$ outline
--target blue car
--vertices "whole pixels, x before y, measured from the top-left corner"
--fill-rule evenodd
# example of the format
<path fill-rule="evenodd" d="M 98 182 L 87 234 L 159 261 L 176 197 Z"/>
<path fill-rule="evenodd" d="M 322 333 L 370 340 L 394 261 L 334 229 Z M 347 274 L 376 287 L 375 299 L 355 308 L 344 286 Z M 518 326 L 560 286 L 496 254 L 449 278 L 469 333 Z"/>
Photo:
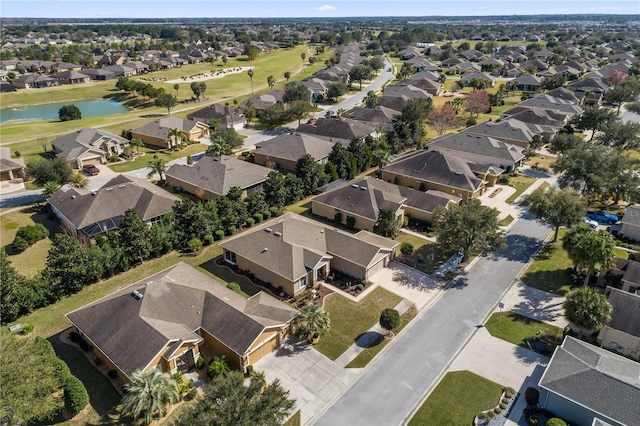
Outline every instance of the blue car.
<path fill-rule="evenodd" d="M 603 211 L 595 211 L 591 212 L 587 212 L 586 217 L 592 220 L 602 223 L 606 223 L 611 224 L 616 223 L 619 219 L 617 215 L 613 214 Z"/>

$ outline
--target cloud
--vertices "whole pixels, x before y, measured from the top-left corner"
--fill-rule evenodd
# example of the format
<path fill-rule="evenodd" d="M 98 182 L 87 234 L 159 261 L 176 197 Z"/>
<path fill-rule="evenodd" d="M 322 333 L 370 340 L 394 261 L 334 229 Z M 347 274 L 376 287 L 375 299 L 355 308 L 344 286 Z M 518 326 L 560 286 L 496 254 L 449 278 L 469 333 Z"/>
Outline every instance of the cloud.
<path fill-rule="evenodd" d="M 337 9 L 333 6 L 328 4 L 325 4 L 325 5 L 315 8 L 315 10 L 322 12 L 331 11 Z"/>

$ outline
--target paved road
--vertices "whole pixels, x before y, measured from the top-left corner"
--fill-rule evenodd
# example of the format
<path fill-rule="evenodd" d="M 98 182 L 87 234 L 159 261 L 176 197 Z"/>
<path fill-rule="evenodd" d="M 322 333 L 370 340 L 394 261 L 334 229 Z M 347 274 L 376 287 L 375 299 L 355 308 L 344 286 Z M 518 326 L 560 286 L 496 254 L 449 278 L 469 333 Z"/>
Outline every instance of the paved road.
<path fill-rule="evenodd" d="M 550 229 L 527 217 L 514 223 L 507 237 L 508 246 L 493 257 L 480 259 L 465 276 L 453 283 L 436 303 L 425 312 L 416 321 L 348 391 L 343 395 L 316 421 L 315 425 L 368 425 L 392 426 L 406 423 L 414 409 L 421 403 L 425 393 L 436 381 L 447 366 L 498 302 L 503 294 L 512 284 L 516 276 L 541 247 L 544 239 L 550 234 Z"/>
<path fill-rule="evenodd" d="M 37 201 L 44 201 L 44 197 L 42 195 L 42 190 L 29 190 L 13 194 L 3 194 L 0 198 L 0 208 L 5 208 L 23 205 L 26 204 L 31 204 Z"/>

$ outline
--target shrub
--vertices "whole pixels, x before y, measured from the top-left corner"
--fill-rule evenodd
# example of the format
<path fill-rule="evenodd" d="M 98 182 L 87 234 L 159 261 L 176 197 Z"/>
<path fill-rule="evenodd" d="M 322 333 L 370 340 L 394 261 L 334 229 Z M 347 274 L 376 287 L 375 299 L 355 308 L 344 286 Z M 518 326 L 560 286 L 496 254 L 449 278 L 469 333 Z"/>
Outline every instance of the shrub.
<path fill-rule="evenodd" d="M 30 323 L 28 323 L 22 328 L 21 333 L 24 335 L 26 335 L 32 332 L 33 331 L 35 327 L 34 324 Z"/>
<path fill-rule="evenodd" d="M 496 415 L 497 415 L 502 413 L 502 409 L 499 407 L 497 407 L 493 410 Z"/>
<path fill-rule="evenodd" d="M 356 221 L 355 217 L 349 216 L 347 216 L 346 220 L 347 226 L 348 226 L 352 228 L 355 226 Z"/>
<path fill-rule="evenodd" d="M 193 238 L 188 242 L 188 246 L 191 252 L 196 252 L 202 250 L 203 245 L 200 239 L 196 238 Z"/>
<path fill-rule="evenodd" d="M 218 357 L 214 357 L 210 363 L 207 372 L 209 377 L 212 378 L 220 376 L 224 376 L 232 370 L 232 366 L 227 358 L 223 355 Z"/>
<path fill-rule="evenodd" d="M 227 228 L 227 235 L 233 235 L 236 231 L 236 227 L 233 225 L 232 225 Z"/>
<path fill-rule="evenodd" d="M 270 211 L 269 210 L 265 210 L 263 213 L 263 216 L 265 220 L 271 218 L 272 215 Z"/>
<path fill-rule="evenodd" d="M 500 403 L 499 406 L 502 410 L 505 410 L 507 408 L 507 404 L 505 403 Z"/>
<path fill-rule="evenodd" d="M 516 392 L 514 388 L 510 387 L 506 387 L 504 390 L 505 394 L 505 397 L 510 399 L 514 396 Z"/>
<path fill-rule="evenodd" d="M 260 213 L 255 213 L 253 216 L 255 223 L 259 223 L 262 222 L 263 218 L 263 215 Z"/>
<path fill-rule="evenodd" d="M 97 356 L 95 357 L 94 358 L 94 363 L 97 367 L 98 366 L 102 364 L 102 359 Z"/>
<path fill-rule="evenodd" d="M 270 207 L 269 210 L 271 213 L 272 217 L 274 217 L 278 215 L 278 208 L 276 207 Z"/>
<path fill-rule="evenodd" d="M 238 294 L 241 294 L 241 290 L 240 285 L 234 282 L 230 282 L 227 286 L 227 288 L 233 291 Z"/>
<path fill-rule="evenodd" d="M 567 423 L 561 419 L 559 418 L 552 418 L 548 420 L 546 424 L 548 426 L 567 426 Z"/>
<path fill-rule="evenodd" d="M 334 221 L 337 223 L 341 223 L 342 219 L 342 212 L 338 211 L 334 214 Z"/>
<path fill-rule="evenodd" d="M 388 308 L 382 312 L 379 320 L 381 327 L 389 331 L 390 331 L 396 328 L 400 325 L 400 316 L 398 311 L 394 309 Z"/>
<path fill-rule="evenodd" d="M 509 398 L 505 397 L 506 398 L 502 398 L 501 402 L 505 404 L 508 404 L 510 400 Z"/>
<path fill-rule="evenodd" d="M 16 238 L 19 237 L 23 239 L 27 242 L 29 246 L 40 240 L 41 240 L 49 236 L 49 230 L 40 223 L 35 225 L 29 225 L 19 228 L 16 235 Z"/>
<path fill-rule="evenodd" d="M 244 157 L 248 157 L 250 154 L 250 152 L 248 151 L 244 151 L 240 154 Z"/>
<path fill-rule="evenodd" d="M 81 381 L 73 375 L 69 374 L 66 379 L 66 382 L 64 388 L 64 398 L 65 408 L 74 415 L 80 412 L 83 408 L 87 406 L 89 402 L 89 397 L 85 387 Z"/>
<path fill-rule="evenodd" d="M 466 122 L 466 127 L 469 127 L 477 124 L 477 120 L 474 118 L 469 118 Z"/>
<path fill-rule="evenodd" d="M 16 158 L 20 158 L 22 156 L 20 151 L 16 150 L 14 153 L 14 154 Z"/>
<path fill-rule="evenodd" d="M 476 417 L 481 420 L 483 420 L 487 419 L 487 414 L 483 412 L 483 413 L 478 414 Z"/>
<path fill-rule="evenodd" d="M 208 234 L 204 236 L 204 245 L 210 245 L 213 243 L 214 239 L 213 235 L 209 234 Z"/>
<path fill-rule="evenodd" d="M 247 365 L 246 368 L 246 372 L 249 376 L 250 375 L 253 373 L 254 369 L 252 365 Z"/>
<path fill-rule="evenodd" d="M 58 112 L 60 121 L 69 121 L 83 118 L 80 110 L 77 106 L 73 105 L 66 105 L 61 107 Z"/>
<path fill-rule="evenodd" d="M 365 287 L 361 284 L 357 284 L 359 285 L 356 285 L 355 289 L 357 292 L 361 292 L 364 288 Z"/>
<path fill-rule="evenodd" d="M 411 243 L 405 242 L 403 242 L 400 247 L 400 250 L 402 254 L 406 256 L 410 256 L 412 255 L 414 251 L 414 247 Z"/>
<path fill-rule="evenodd" d="M 224 238 L 224 231 L 222 230 L 216 230 L 214 233 L 214 239 L 216 240 L 220 240 Z"/>
<path fill-rule="evenodd" d="M 502 184 L 508 185 L 510 182 L 510 176 L 506 174 L 502 174 L 499 179 L 499 183 Z"/>
<path fill-rule="evenodd" d="M 183 399 L 186 401 L 190 401 L 196 398 L 198 393 L 197 392 L 197 388 L 193 387 L 195 388 L 191 388 L 184 396 Z"/>
<path fill-rule="evenodd" d="M 196 366 L 198 369 L 202 369 L 204 366 L 204 358 L 200 355 L 199 355 L 196 361 Z"/>
<path fill-rule="evenodd" d="M 113 369 L 111 369 L 110 371 L 109 369 L 108 375 L 109 377 L 114 379 L 118 377 L 117 371 Z"/>
<path fill-rule="evenodd" d="M 189 155 L 186 159 L 187 165 L 192 165 L 194 162 L 193 158 Z"/>
<path fill-rule="evenodd" d="M 246 222 L 247 227 L 251 227 L 255 224 L 255 220 L 251 217 L 250 217 L 248 218 L 247 218 L 245 222 Z"/>
<path fill-rule="evenodd" d="M 495 415 L 494 411 L 489 411 L 486 413 L 488 418 L 493 418 Z"/>
<path fill-rule="evenodd" d="M 525 391 L 525 399 L 528 405 L 535 406 L 537 406 L 539 401 L 539 391 L 536 389 L 532 387 L 528 387 Z"/>
<path fill-rule="evenodd" d="M 25 251 L 29 246 L 28 242 L 19 236 L 16 236 L 13 242 L 13 251 L 16 253 L 21 253 Z"/>

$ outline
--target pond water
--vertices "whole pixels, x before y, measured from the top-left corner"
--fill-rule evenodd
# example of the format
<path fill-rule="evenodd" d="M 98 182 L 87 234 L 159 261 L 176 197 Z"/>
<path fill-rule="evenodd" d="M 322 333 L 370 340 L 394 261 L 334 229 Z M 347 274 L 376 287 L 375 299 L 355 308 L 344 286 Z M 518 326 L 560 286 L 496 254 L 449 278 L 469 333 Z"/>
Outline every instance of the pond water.
<path fill-rule="evenodd" d="M 125 113 L 129 110 L 125 105 L 111 100 L 90 100 L 88 101 L 74 101 L 53 103 L 11 108 L 6 108 L 0 109 L 0 123 L 40 120 L 58 120 L 58 112 L 60 108 L 65 105 L 76 105 L 80 110 L 83 118 Z"/>

